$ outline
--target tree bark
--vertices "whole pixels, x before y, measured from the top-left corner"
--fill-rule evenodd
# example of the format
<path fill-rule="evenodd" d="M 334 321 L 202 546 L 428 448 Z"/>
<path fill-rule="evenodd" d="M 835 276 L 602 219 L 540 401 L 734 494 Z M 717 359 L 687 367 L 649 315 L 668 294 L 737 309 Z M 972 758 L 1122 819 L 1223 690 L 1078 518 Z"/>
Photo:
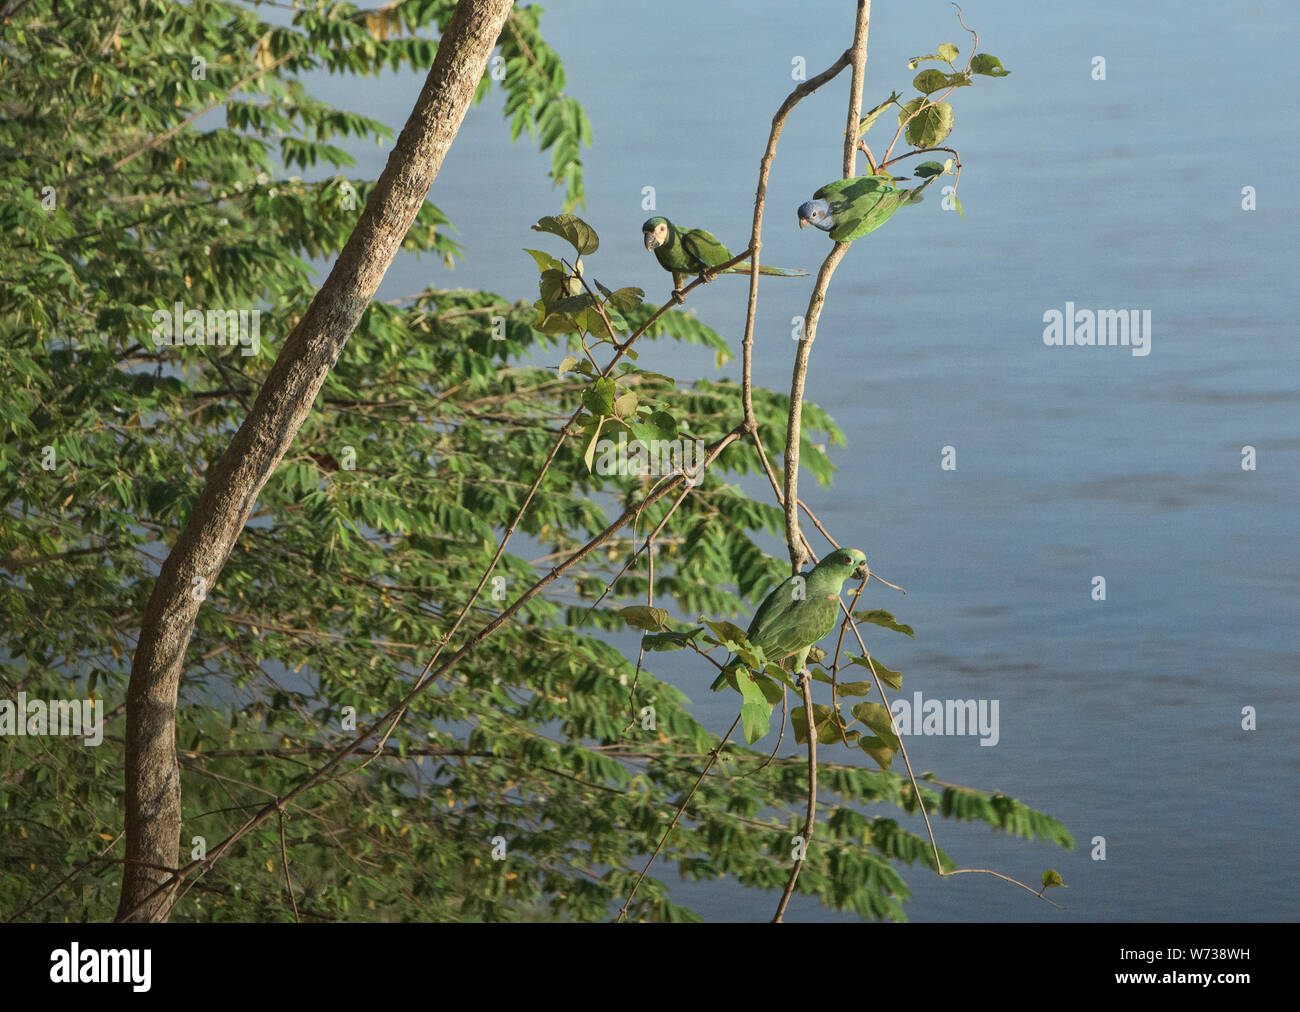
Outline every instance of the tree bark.
<path fill-rule="evenodd" d="M 372 196 L 323 286 L 284 344 L 250 412 L 208 478 L 189 521 L 161 569 L 144 616 L 127 693 L 125 834 L 126 857 L 118 921 L 166 921 L 176 897 L 177 882 L 159 890 L 178 864 L 181 827 L 180 777 L 175 744 L 179 681 L 198 610 L 218 576 L 263 487 L 296 436 L 327 376 L 396 254 L 447 154 L 512 6 L 512 0 L 461 0 L 443 32 L 430 73 Z"/>

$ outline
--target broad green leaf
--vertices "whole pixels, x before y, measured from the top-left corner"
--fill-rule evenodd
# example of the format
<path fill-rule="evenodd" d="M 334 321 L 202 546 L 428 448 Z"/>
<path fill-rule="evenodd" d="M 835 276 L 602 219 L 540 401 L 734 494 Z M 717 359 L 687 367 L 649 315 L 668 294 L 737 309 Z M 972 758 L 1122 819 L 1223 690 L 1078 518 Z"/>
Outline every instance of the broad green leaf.
<path fill-rule="evenodd" d="M 929 68 L 918 73 L 913 81 L 913 85 L 920 93 L 929 94 L 945 89 L 950 85 L 949 76 L 940 70 Z"/>
<path fill-rule="evenodd" d="M 862 696 L 869 695 L 874 688 L 873 682 L 867 681 L 858 681 L 856 682 L 844 682 L 838 684 L 836 690 L 839 695 L 844 696 Z"/>
<path fill-rule="evenodd" d="M 638 394 L 634 391 L 628 391 L 615 399 L 612 406 L 614 415 L 622 420 L 635 416 L 638 404 Z"/>
<path fill-rule="evenodd" d="M 580 256 L 593 253 L 599 248 L 599 240 L 596 231 L 578 216 L 570 214 L 563 215 L 542 217 L 532 228 L 536 231 L 550 233 L 563 238 L 571 244 Z"/>
<path fill-rule="evenodd" d="M 678 433 L 676 421 L 671 414 L 662 410 L 655 410 L 649 416 L 638 423 L 639 435 L 646 439 L 654 439 L 669 441 L 677 438 Z"/>
<path fill-rule="evenodd" d="M 1057 887 L 1067 887 L 1058 871 L 1052 869 L 1047 869 L 1042 876 L 1042 884 L 1044 888 Z"/>
<path fill-rule="evenodd" d="M 822 704 L 814 704 L 813 709 L 817 730 L 817 739 L 819 744 L 828 744 L 842 741 L 842 734 L 846 728 L 841 716 L 830 706 Z M 808 741 L 808 731 L 806 709 L 803 705 L 791 710 L 791 725 L 794 731 L 796 743 L 803 744 Z"/>
<path fill-rule="evenodd" d="M 754 681 L 768 704 L 772 707 L 781 702 L 784 693 L 780 683 L 765 674 L 754 674 Z M 766 670 L 781 674 L 785 674 L 778 666 L 772 665 Z"/>
<path fill-rule="evenodd" d="M 622 313 L 627 313 L 634 309 L 642 303 L 645 294 L 642 289 L 634 287 L 624 287 L 612 292 L 604 291 L 609 303 Z"/>
<path fill-rule="evenodd" d="M 913 171 L 916 176 L 923 179 L 942 174 L 946 171 L 944 164 L 936 161 L 928 161 L 914 166 Z"/>
<path fill-rule="evenodd" d="M 977 74 L 993 77 L 1001 77 L 1008 76 L 1011 72 L 1004 68 L 999 58 L 988 54 L 976 54 L 971 61 L 971 72 Z"/>
<path fill-rule="evenodd" d="M 529 248 L 524 248 L 523 251 L 529 254 L 535 261 L 540 271 L 554 270 L 563 273 L 563 266 L 560 260 L 545 252 Z"/>
<path fill-rule="evenodd" d="M 652 632 L 657 632 L 665 629 L 670 617 L 669 613 L 664 609 L 648 606 L 629 606 L 620 609 L 619 614 L 628 625 Z"/>
<path fill-rule="evenodd" d="M 724 620 L 717 621 L 703 620 L 705 625 L 712 631 L 717 638 L 717 642 L 721 645 L 726 646 L 730 649 L 735 646 L 747 642 L 747 637 L 745 632 L 737 626 Z"/>
<path fill-rule="evenodd" d="M 607 376 L 595 381 L 593 385 L 583 393 L 583 404 L 593 416 L 606 416 L 614 414 L 614 398 L 616 386 L 615 381 Z"/>
<path fill-rule="evenodd" d="M 659 652 L 677 650 L 691 645 L 694 638 L 703 632 L 703 627 L 697 627 L 687 632 L 666 631 L 647 635 L 642 638 L 642 645 L 646 650 Z"/>
<path fill-rule="evenodd" d="M 567 281 L 568 277 L 567 273 L 561 269 L 548 268 L 542 271 L 539 277 L 539 289 L 542 299 L 548 310 L 553 311 L 557 303 L 569 296 Z"/>
<path fill-rule="evenodd" d="M 851 712 L 868 727 L 889 747 L 895 751 L 899 751 L 899 741 L 891 711 L 881 703 L 871 702 L 861 702 L 851 707 Z"/>
<path fill-rule="evenodd" d="M 954 119 L 953 108 L 948 101 L 926 106 L 926 99 L 916 99 L 906 105 L 900 115 L 900 123 L 907 121 L 909 116 L 916 114 L 907 124 L 905 135 L 908 142 L 918 148 L 930 148 L 939 145 L 949 134 L 953 127 Z"/>
<path fill-rule="evenodd" d="M 881 609 L 875 609 L 868 611 L 858 611 L 853 614 L 853 618 L 857 621 L 874 624 L 891 630 L 903 633 L 914 638 L 915 634 L 912 627 L 898 622 L 889 612 Z"/>
<path fill-rule="evenodd" d="M 861 736 L 857 742 L 858 746 L 874 760 L 882 770 L 889 770 L 896 752 L 878 737 Z"/>
<path fill-rule="evenodd" d="M 852 663 L 874 671 L 881 681 L 896 691 L 901 691 L 902 677 L 901 673 L 887 668 L 877 659 L 873 657 L 869 664 L 866 658 L 860 656 L 849 654 L 847 659 Z"/>
<path fill-rule="evenodd" d="M 771 705 L 749 671 L 740 668 L 735 674 L 742 698 L 741 716 L 744 733 L 747 744 L 752 744 L 766 735 L 770 729 Z"/>

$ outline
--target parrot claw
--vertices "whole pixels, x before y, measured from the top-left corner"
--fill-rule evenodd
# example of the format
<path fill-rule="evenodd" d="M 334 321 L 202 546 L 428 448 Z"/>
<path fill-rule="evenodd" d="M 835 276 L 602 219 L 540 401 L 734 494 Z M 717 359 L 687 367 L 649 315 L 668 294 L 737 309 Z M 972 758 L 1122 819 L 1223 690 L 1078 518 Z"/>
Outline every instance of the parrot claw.
<path fill-rule="evenodd" d="M 671 299 L 670 301 L 675 305 L 681 305 L 685 302 L 685 297 L 682 291 L 679 289 L 674 288 L 672 292 Z"/>

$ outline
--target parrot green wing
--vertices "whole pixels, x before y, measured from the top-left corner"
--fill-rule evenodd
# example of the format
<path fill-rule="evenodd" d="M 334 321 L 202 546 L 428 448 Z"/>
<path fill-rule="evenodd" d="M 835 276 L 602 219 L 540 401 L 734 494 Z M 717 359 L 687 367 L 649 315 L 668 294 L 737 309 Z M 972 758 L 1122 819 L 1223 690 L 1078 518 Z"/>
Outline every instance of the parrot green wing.
<path fill-rule="evenodd" d="M 699 273 L 706 269 L 726 262 L 734 256 L 714 235 L 702 229 L 693 229 L 681 234 L 680 247 L 685 256 L 679 258 L 689 262 L 685 269 L 692 273 Z M 799 277 L 807 276 L 807 271 L 782 268 L 760 264 L 759 273 L 766 276 Z M 752 267 L 747 261 L 721 272 L 729 274 L 749 273 Z M 684 269 L 679 266 L 671 269 L 680 270 Z"/>
<path fill-rule="evenodd" d="M 898 191 L 892 187 L 880 187 L 865 191 L 850 203 L 844 212 L 836 214 L 836 224 L 829 234 L 833 241 L 851 241 L 866 235 L 883 225 L 900 208 L 909 204 L 922 202 L 921 192 L 938 176 L 932 176 L 920 187 Z"/>
<path fill-rule="evenodd" d="M 764 621 L 749 637 L 752 643 L 761 647 L 769 660 L 781 661 L 793 654 L 810 647 L 830 633 L 834 626 L 839 607 L 837 598 L 812 596 L 791 602 L 763 617 Z"/>
<path fill-rule="evenodd" d="M 878 191 L 893 191 L 893 176 L 867 175 L 852 178 L 835 180 L 818 189 L 813 195 L 814 199 L 824 199 L 831 203 L 833 212 L 847 209 L 852 202 Z M 842 205 L 837 208 L 836 203 Z"/>
<path fill-rule="evenodd" d="M 750 642 L 762 649 L 767 660 L 779 663 L 796 654 L 801 662 L 809 649 L 834 629 L 840 607 L 839 594 L 844 582 L 864 556 L 858 550 L 836 550 L 807 574 L 801 576 L 798 597 L 794 577 L 788 578 L 767 596 L 753 617 L 746 634 Z M 711 687 L 717 690 L 725 683 L 725 675 L 719 675 Z"/>
<path fill-rule="evenodd" d="M 691 264 L 690 269 L 696 271 L 721 264 L 732 258 L 733 254 L 713 234 L 701 229 L 692 229 L 681 234 L 681 245 Z"/>

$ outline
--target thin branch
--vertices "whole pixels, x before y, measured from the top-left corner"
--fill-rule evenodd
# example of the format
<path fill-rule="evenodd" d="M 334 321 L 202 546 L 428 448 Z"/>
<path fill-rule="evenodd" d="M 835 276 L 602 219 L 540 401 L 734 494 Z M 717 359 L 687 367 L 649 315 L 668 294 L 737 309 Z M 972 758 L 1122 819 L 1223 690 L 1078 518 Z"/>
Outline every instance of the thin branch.
<path fill-rule="evenodd" d="M 811 676 L 804 671 L 800 685 L 804 699 L 808 744 L 808 793 L 805 820 L 799 856 L 795 861 L 771 923 L 782 923 L 783 914 L 793 893 L 798 876 L 811 843 L 816 822 L 817 770 L 816 752 L 817 746 L 817 731 L 811 691 Z"/>
<path fill-rule="evenodd" d="M 654 861 L 672 831 L 675 827 L 686 807 L 709 771 L 717 760 L 722 749 L 740 722 L 740 715 L 738 714 L 729 730 L 710 753 L 708 762 L 701 771 L 691 789 L 678 807 L 669 826 L 665 831 L 658 844 L 638 876 L 616 919 L 616 924 L 626 919 L 631 902 Z"/>
<path fill-rule="evenodd" d="M 285 815 L 282 808 L 279 813 L 279 835 L 286 887 L 293 908 L 295 923 L 300 923 L 300 917 L 297 905 L 290 873 L 284 827 Z"/>

